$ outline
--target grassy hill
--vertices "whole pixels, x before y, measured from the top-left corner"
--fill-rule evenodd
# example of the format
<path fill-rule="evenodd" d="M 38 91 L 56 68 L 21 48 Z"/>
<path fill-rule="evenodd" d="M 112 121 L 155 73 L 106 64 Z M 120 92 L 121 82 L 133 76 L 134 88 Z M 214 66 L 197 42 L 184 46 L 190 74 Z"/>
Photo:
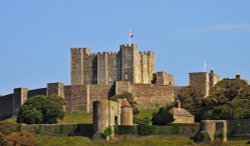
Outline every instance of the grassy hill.
<path fill-rule="evenodd" d="M 69 146 L 67 145 L 74 146 L 214 146 L 214 144 L 209 145 L 201 144 L 196 144 L 192 142 L 193 141 L 188 138 L 184 138 L 184 137 L 180 138 L 162 137 L 157 136 L 141 137 L 131 137 L 131 136 L 120 138 L 122 139 L 118 140 L 107 142 L 103 140 L 93 141 L 86 137 L 61 137 L 45 136 L 43 137 L 37 137 L 36 140 L 38 146 Z M 241 140 L 239 141 L 229 141 L 228 143 L 220 145 L 221 144 L 215 144 L 218 146 L 244 146 L 248 145 L 246 140 Z"/>
<path fill-rule="evenodd" d="M 59 124 L 66 123 L 64 124 L 69 123 L 92 123 L 92 113 L 88 113 L 74 112 L 66 112 L 63 120 L 59 120 L 58 122 Z M 140 110 L 140 113 L 134 116 L 140 119 L 142 119 L 144 117 L 149 117 L 151 120 L 152 114 L 152 113 L 158 111 L 158 108 L 154 108 L 156 109 L 150 109 Z M 16 122 L 16 119 L 14 118 L 10 118 L 3 121 L 14 123 Z"/>

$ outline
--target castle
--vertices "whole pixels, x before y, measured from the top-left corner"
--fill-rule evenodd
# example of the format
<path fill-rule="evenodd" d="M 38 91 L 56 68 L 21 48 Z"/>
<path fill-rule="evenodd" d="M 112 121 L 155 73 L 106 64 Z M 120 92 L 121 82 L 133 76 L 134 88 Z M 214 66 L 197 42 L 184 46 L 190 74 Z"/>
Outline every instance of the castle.
<path fill-rule="evenodd" d="M 66 111 L 73 112 L 92 112 L 92 103 L 97 100 L 108 99 L 113 95 L 120 94 L 124 92 L 128 92 L 132 93 L 137 103 L 139 109 L 153 108 L 157 106 L 162 106 L 175 101 L 175 96 L 182 87 L 176 87 L 174 84 L 174 76 L 165 72 L 155 72 L 155 57 L 154 52 L 150 51 L 146 52 L 140 52 L 136 44 L 132 44 L 130 45 L 121 45 L 119 52 L 107 52 L 91 53 L 90 48 L 71 48 L 71 85 L 65 85 L 62 83 L 48 83 L 46 88 L 35 89 L 31 90 L 27 88 L 15 88 L 13 93 L 11 94 L 0 97 L 0 117 L 5 117 L 10 116 L 16 113 L 21 105 L 30 97 L 37 95 L 56 95 L 65 98 L 66 106 Z M 210 89 L 219 81 L 219 77 L 212 71 L 209 73 L 205 72 L 195 73 L 189 73 L 189 80 L 190 86 L 192 86 L 200 88 L 205 98 L 208 94 Z"/>

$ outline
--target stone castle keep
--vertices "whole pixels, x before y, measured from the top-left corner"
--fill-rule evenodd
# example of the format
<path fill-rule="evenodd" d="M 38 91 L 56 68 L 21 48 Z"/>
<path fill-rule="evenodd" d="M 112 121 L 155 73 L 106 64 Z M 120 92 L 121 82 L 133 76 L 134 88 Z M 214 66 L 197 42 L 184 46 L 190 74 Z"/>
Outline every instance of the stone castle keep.
<path fill-rule="evenodd" d="M 105 52 L 100 52 L 96 54 L 91 53 L 90 49 L 87 48 L 71 49 L 71 85 L 88 85 L 92 84 L 103 85 L 107 85 L 112 84 L 117 81 L 129 81 L 133 83 L 151 84 L 153 79 L 153 73 L 155 73 L 155 60 L 154 53 L 150 51 L 146 52 L 139 52 L 137 45 L 133 44 L 131 46 L 125 45 L 121 45 L 119 52 L 115 53 Z M 169 82 L 173 83 L 173 78 L 172 80 L 171 76 Z"/>
<path fill-rule="evenodd" d="M 119 51 L 114 53 L 112 52 L 105 52 L 91 53 L 91 50 L 87 48 L 71 48 L 71 85 L 65 85 L 62 83 L 48 83 L 46 88 L 34 89 L 30 90 L 27 88 L 15 88 L 13 93 L 11 94 L 0 97 L 0 117 L 5 117 L 10 116 L 16 113 L 21 105 L 30 97 L 37 95 L 56 95 L 65 98 L 66 104 L 66 111 L 73 112 L 75 111 L 80 112 L 92 112 L 92 105 L 94 101 L 107 99 L 111 96 L 125 92 L 129 92 L 133 94 L 138 105 L 139 109 L 153 108 L 157 106 L 163 106 L 174 101 L 175 96 L 182 87 L 178 87 L 174 86 L 174 76 L 165 72 L 155 72 L 155 55 L 153 51 L 144 52 L 140 52 L 136 44 L 129 45 L 121 45 Z M 209 73 L 205 72 L 195 73 L 189 73 L 189 80 L 190 86 L 194 86 L 200 88 L 206 97 L 211 87 L 213 87 L 219 80 L 218 76 L 212 71 Z"/>

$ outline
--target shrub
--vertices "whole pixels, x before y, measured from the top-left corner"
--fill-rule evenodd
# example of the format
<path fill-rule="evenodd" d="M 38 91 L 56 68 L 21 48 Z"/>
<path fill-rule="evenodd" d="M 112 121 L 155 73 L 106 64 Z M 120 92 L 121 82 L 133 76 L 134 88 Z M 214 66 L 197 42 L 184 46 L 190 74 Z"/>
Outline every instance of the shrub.
<path fill-rule="evenodd" d="M 153 125 L 165 125 L 173 122 L 174 121 L 173 116 L 169 111 L 171 107 L 172 106 L 168 106 L 160 108 L 159 112 L 155 113 L 153 113 L 153 114 L 152 121 L 151 119 Z"/>
<path fill-rule="evenodd" d="M 40 125 L 39 125 L 35 127 L 35 130 L 36 134 L 41 134 L 42 130 L 42 126 Z"/>
<path fill-rule="evenodd" d="M 112 127 L 108 126 L 110 127 L 104 128 L 106 129 L 102 132 L 102 136 L 106 139 L 109 137 L 107 136 L 111 136 L 113 132 L 112 129 Z"/>
<path fill-rule="evenodd" d="M 20 109 L 17 116 L 17 121 L 18 123 L 35 124 L 39 124 L 41 123 L 46 124 L 57 123 L 57 119 L 63 119 L 64 115 L 64 113 L 62 103 L 58 98 L 53 98 L 46 96 L 40 95 L 29 98 Z"/>
<path fill-rule="evenodd" d="M 205 131 L 201 131 L 198 133 L 193 137 L 191 138 L 196 142 L 203 142 L 205 139 L 206 132 Z"/>
<path fill-rule="evenodd" d="M 137 134 L 137 127 L 136 126 L 132 126 L 131 124 L 131 126 L 125 125 L 119 125 L 115 127 L 116 133 L 116 134 L 121 135 L 133 135 Z"/>
<path fill-rule="evenodd" d="M 56 134 L 63 134 L 64 132 L 64 125 L 57 125 L 56 127 L 55 125 L 54 132 Z"/>
<path fill-rule="evenodd" d="M 21 124 L 17 124 L 15 127 L 17 132 L 21 132 L 22 129 L 22 125 Z"/>
<path fill-rule="evenodd" d="M 144 136 L 145 135 L 151 135 L 155 134 L 155 130 L 157 130 L 153 127 L 155 126 L 141 125 L 139 125 L 137 128 L 138 132 L 137 130 L 138 135 Z"/>

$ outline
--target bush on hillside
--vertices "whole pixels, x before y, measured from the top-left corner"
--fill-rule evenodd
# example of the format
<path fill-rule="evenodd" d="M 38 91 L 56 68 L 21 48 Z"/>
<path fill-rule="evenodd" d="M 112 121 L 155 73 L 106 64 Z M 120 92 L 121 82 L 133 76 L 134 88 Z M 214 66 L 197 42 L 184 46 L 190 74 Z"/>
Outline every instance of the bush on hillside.
<path fill-rule="evenodd" d="M 58 118 L 59 119 L 63 119 L 64 115 L 63 107 L 61 101 L 56 98 L 53 98 L 48 96 L 38 95 L 39 96 L 35 96 L 28 99 L 19 110 L 18 114 L 17 115 L 17 121 L 18 123 L 35 124 L 41 124 L 39 123 L 48 124 L 57 123 Z"/>
<path fill-rule="evenodd" d="M 169 111 L 170 110 L 172 106 L 164 106 L 166 107 L 161 107 L 158 112 L 154 113 L 153 114 L 152 120 L 151 120 L 153 125 L 165 125 L 173 122 L 174 121 L 173 116 Z"/>
<path fill-rule="evenodd" d="M 239 119 L 250 118 L 250 87 L 247 83 L 246 81 L 238 79 L 233 80 L 225 79 L 217 83 L 215 87 L 211 89 L 210 95 L 205 99 L 204 100 L 202 106 L 202 111 L 201 111 L 203 120 L 204 119 L 222 119 L 226 120 L 231 119 Z"/>
<path fill-rule="evenodd" d="M 201 119 L 201 112 L 200 114 L 202 104 L 203 96 L 204 96 L 199 88 L 191 87 L 192 86 L 189 86 L 182 88 L 177 95 L 177 101 L 178 99 L 181 103 L 182 108 L 183 108 L 190 112 L 191 114 L 195 116 L 195 121 L 200 121 Z"/>

